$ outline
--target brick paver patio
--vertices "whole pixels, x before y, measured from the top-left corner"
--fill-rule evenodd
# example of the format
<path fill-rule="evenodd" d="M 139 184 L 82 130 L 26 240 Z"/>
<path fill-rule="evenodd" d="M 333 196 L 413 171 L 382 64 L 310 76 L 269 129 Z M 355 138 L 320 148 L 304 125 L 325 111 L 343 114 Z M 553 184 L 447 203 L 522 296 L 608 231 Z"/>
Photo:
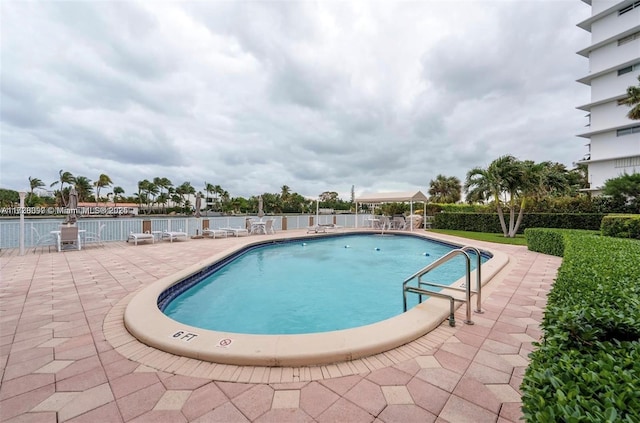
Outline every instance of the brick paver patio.
<path fill-rule="evenodd" d="M 510 263 L 483 292 L 483 314 L 473 316 L 476 325 L 464 325 L 462 308 L 457 312 L 458 326 L 450 329 L 446 322 L 435 331 L 412 344 L 356 362 L 306 368 L 277 368 L 225 366 L 174 357 L 173 371 L 158 371 L 144 363 L 150 352 L 118 350 L 113 341 L 123 329 L 119 314 L 129 295 L 152 282 L 243 241 L 231 238 L 132 246 L 126 243 L 110 243 L 62 253 L 40 251 L 19 256 L 15 250 L 1 251 L 0 322 L 0 420 L 15 422 L 290 422 L 516 422 L 521 418 L 519 388 L 534 340 L 539 339 L 543 309 L 561 259 L 531 252 L 524 247 L 477 243 L 473 245 L 509 253 Z"/>

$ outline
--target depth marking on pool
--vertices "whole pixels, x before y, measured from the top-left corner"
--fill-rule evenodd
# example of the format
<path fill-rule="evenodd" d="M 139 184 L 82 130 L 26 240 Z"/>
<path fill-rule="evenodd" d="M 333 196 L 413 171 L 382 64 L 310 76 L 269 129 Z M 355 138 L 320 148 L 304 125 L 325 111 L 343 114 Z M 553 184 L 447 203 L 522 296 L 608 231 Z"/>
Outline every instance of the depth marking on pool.
<path fill-rule="evenodd" d="M 171 335 L 172 338 L 186 342 L 188 342 L 194 339 L 199 335 L 197 334 L 185 331 L 177 331 Z"/>

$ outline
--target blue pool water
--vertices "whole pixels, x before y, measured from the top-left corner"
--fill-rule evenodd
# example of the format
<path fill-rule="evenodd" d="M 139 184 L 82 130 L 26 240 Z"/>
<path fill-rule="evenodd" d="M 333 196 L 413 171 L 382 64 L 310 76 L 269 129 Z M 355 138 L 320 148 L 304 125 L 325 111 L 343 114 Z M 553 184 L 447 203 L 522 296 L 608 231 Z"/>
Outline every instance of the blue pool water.
<path fill-rule="evenodd" d="M 265 246 L 247 251 L 171 301 L 163 310 L 166 315 L 179 322 L 202 328 L 219 331 L 253 334 L 294 334 L 330 331 L 355 327 L 374 323 L 403 313 L 402 283 L 406 278 L 451 250 L 449 246 L 416 237 L 396 235 L 349 235 L 295 241 Z M 429 280 L 440 283 L 451 283 L 464 276 L 464 259 L 457 257 L 429 274 Z M 417 296 L 409 295 L 410 307 L 417 305 Z"/>

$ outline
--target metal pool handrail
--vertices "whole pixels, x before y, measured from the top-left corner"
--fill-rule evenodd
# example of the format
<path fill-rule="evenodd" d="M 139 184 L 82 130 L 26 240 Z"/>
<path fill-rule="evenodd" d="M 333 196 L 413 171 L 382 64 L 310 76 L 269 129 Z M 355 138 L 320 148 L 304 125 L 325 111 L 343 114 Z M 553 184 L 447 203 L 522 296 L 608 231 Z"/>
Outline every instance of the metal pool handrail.
<path fill-rule="evenodd" d="M 403 301 L 404 311 L 407 311 L 407 292 L 419 294 L 419 302 L 422 302 L 422 295 L 431 295 L 446 298 L 450 300 L 450 314 L 449 321 L 451 326 L 455 326 L 454 311 L 454 301 L 461 301 L 467 304 L 465 324 L 473 324 L 471 318 L 471 307 L 470 305 L 472 292 L 477 294 L 477 307 L 476 312 L 481 313 L 481 275 L 480 271 L 481 261 L 481 257 L 480 252 L 477 248 L 469 246 L 465 246 L 451 251 L 423 268 L 406 279 L 403 283 Z M 466 280 L 464 288 L 455 287 L 429 282 L 423 282 L 422 277 L 429 272 L 459 255 L 461 255 L 465 258 L 466 270 L 465 274 Z M 475 292 L 471 290 L 470 276 L 471 270 L 470 262 L 470 257 L 467 251 L 474 251 L 477 257 L 476 286 Z M 459 299 L 447 294 L 422 288 L 424 286 L 431 286 L 466 292 L 465 299 Z M 408 283 L 417 278 L 418 280 L 418 287 L 408 286 Z"/>

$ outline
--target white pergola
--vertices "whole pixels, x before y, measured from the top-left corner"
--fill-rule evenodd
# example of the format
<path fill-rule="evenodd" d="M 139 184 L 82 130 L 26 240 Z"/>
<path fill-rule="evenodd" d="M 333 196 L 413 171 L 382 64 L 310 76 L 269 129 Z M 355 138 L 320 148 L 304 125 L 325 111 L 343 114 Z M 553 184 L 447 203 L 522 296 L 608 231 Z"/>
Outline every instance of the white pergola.
<path fill-rule="evenodd" d="M 418 191 L 404 192 L 386 192 L 365 194 L 355 199 L 356 205 L 356 226 L 357 222 L 358 204 L 374 204 L 400 202 L 410 202 L 410 213 L 412 216 L 414 211 L 413 204 L 415 202 L 422 202 L 424 206 L 423 220 L 426 215 L 426 205 L 429 199 L 419 190 Z M 426 225 L 426 218 L 425 220 L 424 219 Z"/>

